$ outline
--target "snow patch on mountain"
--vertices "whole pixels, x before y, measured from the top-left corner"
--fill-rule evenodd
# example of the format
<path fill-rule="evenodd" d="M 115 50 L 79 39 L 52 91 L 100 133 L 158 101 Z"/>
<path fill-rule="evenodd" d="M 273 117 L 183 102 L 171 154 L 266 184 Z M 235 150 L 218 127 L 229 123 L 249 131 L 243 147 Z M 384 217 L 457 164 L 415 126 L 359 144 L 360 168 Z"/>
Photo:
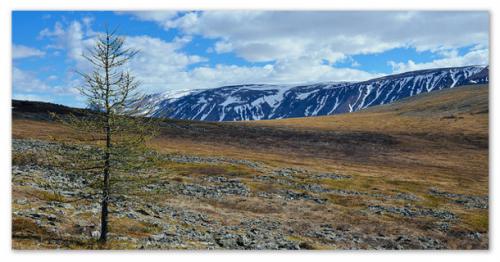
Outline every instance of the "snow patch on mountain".
<path fill-rule="evenodd" d="M 144 103 L 152 103 L 156 106 L 152 116 L 194 120 L 219 121 L 233 121 L 271 119 L 337 114 L 357 111 L 368 107 L 390 103 L 406 97 L 448 88 L 455 88 L 462 85 L 488 83 L 489 74 L 488 67 L 480 66 L 466 66 L 468 67 L 444 68 L 423 70 L 392 75 L 361 82 L 330 82 L 302 85 L 280 85 L 254 84 L 227 86 L 213 89 L 195 90 L 180 90 L 167 92 L 150 96 Z"/>

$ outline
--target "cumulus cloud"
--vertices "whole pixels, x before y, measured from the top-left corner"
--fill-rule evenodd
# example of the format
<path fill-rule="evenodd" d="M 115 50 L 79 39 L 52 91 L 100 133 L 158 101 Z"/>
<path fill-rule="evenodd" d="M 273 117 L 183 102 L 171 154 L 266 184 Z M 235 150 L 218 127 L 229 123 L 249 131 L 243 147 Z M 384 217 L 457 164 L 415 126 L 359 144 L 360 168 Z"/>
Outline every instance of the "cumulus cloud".
<path fill-rule="evenodd" d="M 352 59 L 352 55 L 380 53 L 398 47 L 413 48 L 419 51 L 431 51 L 441 58 L 428 63 L 402 62 L 389 62 L 394 72 L 399 72 L 432 67 L 483 64 L 488 61 L 488 12 L 296 12 L 234 11 L 180 12 L 169 11 L 165 12 L 123 12 L 132 15 L 138 20 L 155 22 L 166 30 L 176 29 L 179 33 L 172 41 L 146 35 L 125 36 L 127 46 L 141 50 L 141 54 L 131 60 L 130 69 L 142 83 L 143 90 L 149 93 L 173 89 L 210 88 L 225 85 L 248 83 L 288 84 L 327 81 L 359 81 L 381 76 L 381 73 L 361 71 L 358 63 Z M 40 38 L 49 38 L 53 42 L 47 48 L 66 53 L 68 59 L 75 62 L 76 68 L 84 72 L 91 67 L 80 55 L 94 43 L 97 33 L 92 30 L 92 18 L 63 24 L 59 22 L 52 27 L 40 31 Z M 215 44 L 208 49 L 218 54 L 233 53 L 249 62 L 247 65 L 209 64 L 211 58 L 187 53 L 185 48 L 195 36 L 212 39 Z M 467 54 L 460 56 L 456 51 L 459 47 L 475 45 Z M 78 80 L 70 74 L 66 83 L 71 87 L 78 84 Z M 338 62 L 348 63 L 352 67 L 339 67 Z"/>
<path fill-rule="evenodd" d="M 19 93 L 15 93 L 12 98 L 18 100 L 36 101 L 49 102 L 53 102 L 53 99 L 50 97 L 45 96 L 41 95 L 29 94 Z"/>
<path fill-rule="evenodd" d="M 221 53 L 227 53 L 232 51 L 233 49 L 232 44 L 227 42 L 221 41 L 219 41 L 215 43 L 214 48 L 215 51 L 220 54 Z"/>
<path fill-rule="evenodd" d="M 36 76 L 36 74 L 30 71 L 24 70 L 14 66 L 12 69 L 12 81 L 13 91 L 12 95 L 13 99 L 22 100 L 53 102 L 55 101 L 56 97 L 68 95 L 73 95 L 77 93 L 76 90 L 65 85 L 64 86 L 56 85 L 49 85 L 42 80 Z"/>
<path fill-rule="evenodd" d="M 144 21 L 152 21 L 157 23 L 165 29 L 167 29 L 167 30 L 171 28 L 171 21 L 176 17 L 178 12 L 176 11 L 136 11 L 134 12 L 117 12 L 117 14 L 131 14 L 136 18 L 139 20 Z"/>
<path fill-rule="evenodd" d="M 15 91 L 26 92 L 33 92 L 46 91 L 50 89 L 50 87 L 36 77 L 33 73 L 26 71 L 20 69 L 16 67 L 13 67 L 12 72 L 12 77 L 13 87 Z"/>
<path fill-rule="evenodd" d="M 207 61 L 206 58 L 195 55 L 188 55 L 180 50 L 191 41 L 191 37 L 187 36 L 182 36 L 176 37 L 171 41 L 165 41 L 159 38 L 144 35 L 142 36 L 125 36 L 126 40 L 126 48 L 131 48 L 139 50 L 140 54 L 132 59 L 129 64 L 129 68 L 136 77 L 140 80 L 143 90 L 149 92 L 159 92 L 165 90 L 167 84 L 186 78 L 186 71 L 188 66 Z M 67 59 L 75 63 L 74 70 L 85 72 L 90 71 L 92 66 L 82 55 L 94 46 L 98 32 L 93 31 L 90 24 L 91 20 L 85 20 L 81 21 L 73 21 L 66 26 L 57 22 L 52 29 L 45 29 L 40 32 L 40 37 L 49 39 L 53 42 L 47 47 L 65 52 Z M 78 79 L 78 75 L 76 75 L 69 70 L 65 81 L 68 86 L 75 87 L 82 84 Z M 189 82 L 188 79 L 182 83 Z"/>
<path fill-rule="evenodd" d="M 170 89 L 203 88 L 210 88 L 225 85 L 248 83 L 267 83 L 282 84 L 340 80 L 362 80 L 379 75 L 369 73 L 359 70 L 344 68 L 335 68 L 331 66 L 335 61 L 344 59 L 345 55 L 327 50 L 319 50 L 300 57 L 288 57 L 284 55 L 279 61 L 261 66 L 227 65 L 208 66 L 202 63 L 208 62 L 208 58 L 184 53 L 183 48 L 192 40 L 189 35 L 179 36 L 170 41 L 145 35 L 140 36 L 126 36 L 126 46 L 140 50 L 140 54 L 130 61 L 129 68 L 141 83 L 142 89 L 148 93 L 159 92 Z M 41 37 L 48 37 L 53 40 L 52 48 L 65 51 L 67 58 L 75 62 L 76 68 L 81 71 L 89 70 L 90 64 L 80 55 L 93 44 L 97 33 L 88 28 L 78 21 L 73 21 L 65 27 L 58 23 L 51 29 L 44 30 L 40 33 Z M 230 52 L 231 45 L 221 41 L 215 48 L 217 53 Z M 68 76 L 67 85 L 73 87 L 81 84 L 73 77 Z M 324 64 L 323 60 L 331 61 L 331 64 Z"/>
<path fill-rule="evenodd" d="M 170 19 L 163 22 L 163 25 L 165 29 L 178 28 L 194 28 L 198 23 L 199 22 L 198 17 L 199 11 L 192 11 L 194 12 L 189 12 L 181 15 L 175 19 Z"/>
<path fill-rule="evenodd" d="M 233 52 L 238 56 L 250 62 L 264 62 L 272 65 L 272 71 L 247 67 L 237 68 L 241 71 L 250 71 L 262 82 L 279 82 L 284 83 L 301 81 L 346 80 L 361 80 L 377 75 L 350 68 L 336 68 L 335 63 L 350 60 L 352 68 L 360 65 L 350 57 L 359 54 L 374 54 L 401 47 L 433 52 L 442 58 L 429 63 L 415 64 L 412 60 L 405 63 L 389 62 L 395 72 L 445 65 L 450 66 L 458 66 L 470 63 L 487 64 L 487 48 L 463 56 L 451 55 L 456 49 L 470 45 L 487 46 L 489 38 L 489 16 L 487 12 L 402 12 L 398 11 L 382 12 L 305 12 L 283 11 L 272 12 L 266 11 L 195 11 L 175 14 L 168 13 L 162 16 L 157 13 L 130 13 L 138 18 L 159 23 L 167 30 L 175 28 L 186 35 L 196 35 L 217 40 L 208 50 L 219 54 Z M 221 66 L 213 69 L 202 68 L 198 71 L 235 71 L 229 67 Z M 229 82 L 228 75 L 214 73 L 223 79 L 217 82 Z M 250 80 L 246 77 L 240 81 Z M 236 81 L 236 77 L 230 77 Z"/>
<path fill-rule="evenodd" d="M 89 64 L 82 55 L 87 49 L 92 47 L 95 42 L 96 33 L 91 28 L 92 18 L 85 17 L 82 22 L 76 21 L 71 22 L 66 28 L 60 22 L 56 22 L 53 29 L 45 28 L 39 34 L 39 38 L 47 38 L 53 41 L 46 48 L 66 51 L 67 58 L 75 62 L 76 62 L 76 70 L 89 70 Z"/>
<path fill-rule="evenodd" d="M 30 57 L 41 57 L 45 55 L 45 52 L 38 49 L 29 47 L 22 45 L 15 45 L 15 43 L 12 47 L 12 58 L 15 59 L 20 59 Z"/>
<path fill-rule="evenodd" d="M 185 54 L 181 50 L 185 43 L 179 40 L 170 42 L 147 36 L 139 36 L 137 37 L 127 37 L 127 46 L 142 50 L 139 56 L 131 61 L 130 68 L 142 83 L 143 89 L 149 92 L 158 92 L 170 89 L 203 88 L 209 88 L 235 84 L 250 83 L 265 83 L 284 84 L 339 80 L 363 80 L 381 75 L 369 73 L 359 70 L 344 68 L 335 68 L 329 65 L 322 64 L 321 61 L 307 57 L 300 57 L 292 59 L 281 60 L 276 63 L 270 63 L 261 66 L 227 65 L 220 64 L 213 66 L 204 65 L 208 58 Z M 331 60 L 341 59 L 342 55 L 336 54 L 326 54 Z M 218 52 L 226 51 L 219 48 Z"/>
<path fill-rule="evenodd" d="M 416 63 L 410 59 L 406 62 L 401 62 L 397 63 L 393 61 L 388 62 L 394 72 L 398 73 L 403 72 L 425 69 L 431 68 L 454 67 L 458 66 L 479 65 L 487 65 L 489 60 L 489 53 L 488 49 L 473 49 L 461 57 L 456 50 L 446 52 L 444 58 L 437 59 L 430 62 L 422 63 Z"/>
<path fill-rule="evenodd" d="M 158 38 L 147 36 L 136 36 L 132 37 L 126 37 L 126 46 L 135 49 L 140 50 L 140 54 L 130 61 L 130 69 L 133 73 L 141 82 L 143 89 L 149 92 L 157 92 L 162 91 L 177 82 L 176 86 L 183 87 L 179 84 L 189 82 L 186 71 L 188 66 L 207 61 L 206 58 L 195 55 L 188 55 L 180 50 L 187 42 L 185 38 L 177 38 L 170 42 L 165 41 Z"/>
<path fill-rule="evenodd" d="M 278 60 L 284 57 L 300 57 L 315 51 L 342 53 L 346 55 L 378 53 L 397 47 L 415 47 L 418 51 L 451 49 L 473 44 L 486 44 L 488 40 L 488 30 L 489 16 L 487 12 L 350 12 L 346 11 L 332 12 L 303 12 L 285 11 L 279 12 L 257 11 L 207 11 L 205 12 L 191 12 L 175 17 L 169 17 L 159 23 L 170 25 L 166 28 L 177 28 L 187 34 L 196 34 L 215 39 L 222 39 L 226 46 L 231 45 L 236 54 L 250 61 L 267 61 Z"/>
<path fill-rule="evenodd" d="M 50 37 L 59 37 L 65 33 L 63 27 L 63 26 L 60 22 L 56 22 L 53 29 L 45 28 L 39 33 L 39 38 Z"/>
<path fill-rule="evenodd" d="M 49 85 L 42 80 L 37 77 L 35 73 L 25 70 L 19 68 L 14 66 L 12 69 L 12 76 L 13 90 L 17 93 L 22 94 L 35 93 L 44 92 L 42 93 L 59 94 L 59 95 L 66 94 L 75 94 L 75 89 L 68 86 L 53 86 Z"/>

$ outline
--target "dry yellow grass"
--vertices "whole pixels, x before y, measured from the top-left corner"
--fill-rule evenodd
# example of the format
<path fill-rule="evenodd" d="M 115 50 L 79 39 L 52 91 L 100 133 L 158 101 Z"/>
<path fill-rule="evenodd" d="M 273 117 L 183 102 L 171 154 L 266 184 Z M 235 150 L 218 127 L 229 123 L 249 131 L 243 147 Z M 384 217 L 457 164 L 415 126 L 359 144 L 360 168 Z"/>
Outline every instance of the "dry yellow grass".
<path fill-rule="evenodd" d="M 442 187 L 470 193 L 486 193 L 488 186 L 488 87 L 467 87 L 458 89 L 435 92 L 389 105 L 374 108 L 350 114 L 277 120 L 230 123 L 190 123 L 191 125 L 214 126 L 215 133 L 235 126 L 268 127 L 281 131 L 307 130 L 332 132 L 340 132 L 348 134 L 362 132 L 368 137 L 380 134 L 389 135 L 396 140 L 397 144 L 387 146 L 374 144 L 368 153 L 363 153 L 363 142 L 350 141 L 343 149 L 322 155 L 320 151 L 311 153 L 303 151 L 299 141 L 295 141 L 299 145 L 280 145 L 280 137 L 266 145 L 258 140 L 245 144 L 239 142 L 231 143 L 230 140 L 245 139 L 245 132 L 238 131 L 239 137 L 224 137 L 225 133 L 211 137 L 202 132 L 186 137 L 178 137 L 167 134 L 158 137 L 149 143 L 151 147 L 163 153 L 176 153 L 206 156 L 219 156 L 258 161 L 277 166 L 290 166 L 310 168 L 320 171 L 330 171 L 378 178 L 389 181 L 400 181 L 425 185 L 428 180 Z M 55 123 L 22 119 L 13 119 L 13 138 L 31 138 L 47 140 L 76 140 L 79 136 L 74 131 Z M 469 105 L 474 108 L 455 109 L 462 104 Z M 474 139 L 478 139 L 480 143 L 487 144 L 478 148 Z M 348 148 L 356 149 L 349 153 Z M 447 118 L 451 114 L 455 118 Z"/>
<path fill-rule="evenodd" d="M 488 86 L 462 87 L 458 89 L 444 90 L 405 99 L 392 104 L 374 107 L 353 113 L 329 116 L 324 116 L 301 118 L 292 118 L 276 120 L 251 121 L 245 123 L 249 125 L 269 126 L 283 128 L 317 129 L 341 131 L 366 131 L 390 133 L 412 133 L 423 132 L 434 133 L 438 132 L 450 134 L 459 133 L 488 135 Z"/>
<path fill-rule="evenodd" d="M 353 176 L 350 180 L 324 181 L 323 186 L 333 189 L 343 189 L 386 194 L 411 193 L 424 199 L 418 204 L 425 207 L 446 209 L 458 214 L 462 220 L 461 229 L 488 232 L 488 212 L 469 210 L 428 195 L 429 187 L 435 187 L 448 192 L 483 196 L 488 194 L 488 87 L 467 87 L 424 95 L 389 105 L 377 107 L 350 114 L 264 121 L 228 123 L 206 123 L 183 121 L 167 121 L 185 125 L 190 132 L 168 126 L 162 128 L 162 134 L 149 143 L 150 147 L 162 153 L 175 153 L 204 156 L 217 156 L 261 162 L 274 167 L 296 167 L 325 172 L 331 172 Z M 307 231 L 307 221 L 329 221 L 338 225 L 348 224 L 357 226 L 367 232 L 382 228 L 394 230 L 425 230 L 430 222 L 424 220 L 412 221 L 393 216 L 367 216 L 358 212 L 370 201 L 361 196 L 329 196 L 332 205 L 322 209 L 312 206 L 308 211 L 300 215 L 299 223 L 304 223 L 303 230 Z M 157 195 L 150 200 L 200 211 L 228 224 L 237 223 L 239 218 L 272 218 L 280 220 L 296 217 L 308 204 L 303 202 L 291 203 L 285 207 L 273 206 L 270 202 L 265 205 L 257 198 L 230 198 L 223 201 L 191 201 Z M 266 192 L 276 190 L 280 185 L 255 182 L 249 178 L 259 173 L 243 167 L 169 163 L 161 168 L 168 168 L 168 178 L 178 181 L 195 181 L 201 177 L 215 174 L 227 176 L 238 176 L 253 190 Z M 14 138 L 27 138 L 78 142 L 80 135 L 56 123 L 14 118 L 12 134 Z M 123 233 L 129 231 L 138 236 L 144 236 L 150 233 L 146 226 L 124 219 L 117 219 L 115 229 Z M 116 242 L 113 247 L 126 248 L 126 244 Z M 464 243 L 450 243 L 451 247 L 462 247 Z M 308 178 L 303 179 L 302 183 L 309 183 Z M 405 204 L 393 200 L 392 204 Z"/>

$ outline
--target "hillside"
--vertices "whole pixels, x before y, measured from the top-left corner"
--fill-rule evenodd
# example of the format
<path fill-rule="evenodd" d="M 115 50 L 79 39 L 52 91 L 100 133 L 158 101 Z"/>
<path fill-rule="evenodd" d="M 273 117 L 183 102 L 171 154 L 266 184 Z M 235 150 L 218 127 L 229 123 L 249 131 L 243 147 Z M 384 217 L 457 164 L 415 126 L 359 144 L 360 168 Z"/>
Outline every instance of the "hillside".
<path fill-rule="evenodd" d="M 62 105 L 44 102 L 28 101 L 16 100 L 12 100 L 12 108 L 13 118 L 26 118 L 37 119 L 50 120 L 49 114 L 50 112 L 58 114 L 73 114 L 76 116 L 80 116 L 86 112 L 82 109 L 77 109 L 69 107 Z"/>
<path fill-rule="evenodd" d="M 358 112 L 329 116 L 243 122 L 213 122 L 174 120 L 163 120 L 160 136 L 148 145 L 162 156 L 159 165 L 147 175 L 138 175 L 137 189 L 129 191 L 112 205 L 112 236 L 108 248 L 237 249 L 488 249 L 488 85 L 475 85 L 422 94 L 387 105 L 372 107 Z M 63 170 L 52 167 L 43 156 L 47 152 L 63 157 L 65 152 L 81 145 L 79 134 L 42 117 L 31 117 L 30 113 L 19 114 L 23 108 L 13 107 L 13 245 L 15 249 L 64 248 L 96 248 L 94 237 L 98 219 L 97 197 L 88 196 L 80 201 L 84 182 Z"/>
<path fill-rule="evenodd" d="M 189 120 L 228 121 L 274 119 L 310 116 L 332 115 L 358 111 L 369 107 L 386 104 L 423 93 L 474 84 L 488 84 L 489 67 L 477 66 L 466 66 L 468 67 L 442 68 L 415 71 L 392 75 L 360 82 L 343 82 L 321 83 L 302 85 L 279 85 L 257 84 L 226 86 L 218 88 L 202 90 L 181 91 L 177 92 L 173 91 L 148 96 L 143 103 L 155 105 L 154 116 Z"/>
<path fill-rule="evenodd" d="M 277 120 L 253 121 L 250 125 L 256 125 L 306 129 L 345 130 L 353 131 L 357 130 L 391 132 L 406 132 L 410 131 L 431 132 L 439 131 L 456 133 L 461 132 L 488 134 L 488 86 L 482 85 L 473 86 L 465 86 L 458 89 L 448 89 L 422 94 L 418 96 L 406 98 L 391 104 L 373 107 L 353 113 L 333 116 L 323 116 L 303 118 L 294 118 Z"/>

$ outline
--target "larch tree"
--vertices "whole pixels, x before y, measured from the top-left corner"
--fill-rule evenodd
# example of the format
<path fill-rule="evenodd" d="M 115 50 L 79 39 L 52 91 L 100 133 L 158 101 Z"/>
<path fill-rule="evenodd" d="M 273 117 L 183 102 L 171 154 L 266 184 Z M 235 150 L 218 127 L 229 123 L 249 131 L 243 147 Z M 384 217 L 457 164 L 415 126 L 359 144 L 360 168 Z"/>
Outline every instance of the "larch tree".
<path fill-rule="evenodd" d="M 111 195 L 122 196 L 129 193 L 129 189 L 131 185 L 131 180 L 144 179 L 138 175 L 154 162 L 157 155 L 146 147 L 146 142 L 157 133 L 158 121 L 146 116 L 150 111 L 144 103 L 144 96 L 138 91 L 139 83 L 131 74 L 127 68 L 127 63 L 138 54 L 138 50 L 127 48 L 123 37 L 117 35 L 115 31 L 107 31 L 98 37 L 93 47 L 89 49 L 83 55 L 93 68 L 88 72 L 78 72 L 83 78 L 84 84 L 78 88 L 80 92 L 87 100 L 88 109 L 84 115 L 54 116 L 64 124 L 70 126 L 82 136 L 79 140 L 93 146 L 85 146 L 86 150 L 77 150 L 73 153 L 65 156 L 66 167 L 71 169 L 87 177 L 94 194 L 101 192 L 100 236 L 99 243 L 106 243 L 108 236 L 108 232 Z"/>

